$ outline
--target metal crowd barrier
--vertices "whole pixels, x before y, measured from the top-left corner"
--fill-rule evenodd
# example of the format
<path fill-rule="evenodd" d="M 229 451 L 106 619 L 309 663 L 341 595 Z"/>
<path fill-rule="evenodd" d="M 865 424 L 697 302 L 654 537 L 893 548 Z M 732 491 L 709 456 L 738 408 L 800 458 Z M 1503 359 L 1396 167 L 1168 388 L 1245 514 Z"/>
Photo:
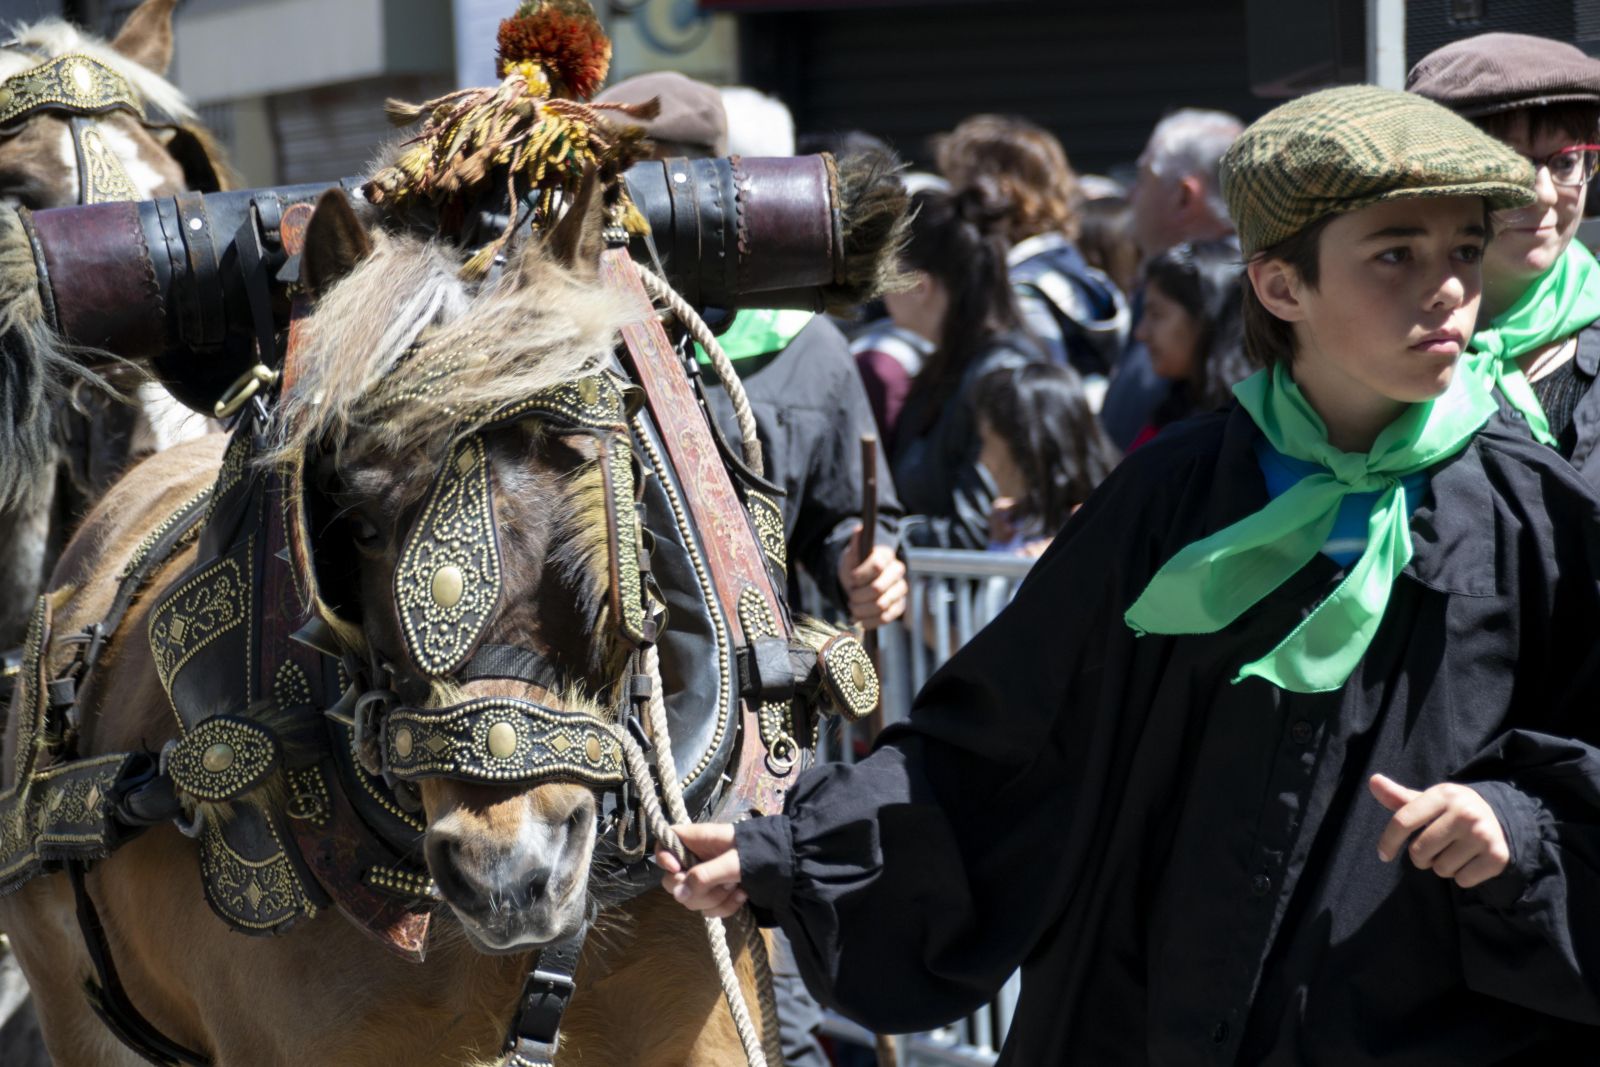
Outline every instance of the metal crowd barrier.
<path fill-rule="evenodd" d="M 970 551 L 911 549 L 906 552 L 910 595 L 905 619 L 879 630 L 879 673 L 882 686 L 882 717 L 884 726 L 906 718 L 917 691 L 948 658 L 994 618 L 1008 604 L 1033 562 L 1031 558 Z M 901 1067 L 992 1067 L 1009 1028 L 1020 991 L 1020 976 L 1013 975 L 993 1002 L 969 1016 L 937 1031 L 892 1038 Z M 828 730 L 820 740 L 818 759 L 854 762 L 870 749 L 866 722 L 848 728 Z M 826 1013 L 822 1031 L 836 1043 L 871 1052 L 875 1038 L 863 1028 L 831 1012 Z"/>

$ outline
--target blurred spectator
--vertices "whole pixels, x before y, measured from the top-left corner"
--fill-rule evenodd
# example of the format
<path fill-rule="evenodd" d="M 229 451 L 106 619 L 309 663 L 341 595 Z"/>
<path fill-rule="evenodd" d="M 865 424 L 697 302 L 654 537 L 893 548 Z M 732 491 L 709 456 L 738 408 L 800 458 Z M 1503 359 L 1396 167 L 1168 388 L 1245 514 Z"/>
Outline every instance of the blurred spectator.
<path fill-rule="evenodd" d="M 1115 178 L 1109 176 L 1094 174 L 1079 175 L 1079 194 L 1080 204 L 1087 205 L 1097 200 L 1112 199 L 1127 199 L 1128 188 Z"/>
<path fill-rule="evenodd" d="M 1023 328 L 1007 276 L 1003 228 L 1011 215 L 1010 204 L 987 199 L 981 186 L 958 194 L 923 191 L 913 198 L 914 217 L 903 264 L 919 279 L 914 290 L 885 297 L 895 321 L 936 344 L 914 379 L 894 429 L 893 470 L 907 509 L 928 518 L 913 536 L 917 543 L 980 549 L 986 546 L 994 486 L 977 462 L 979 449 L 973 393 L 979 379 L 993 369 L 1047 359 L 1044 347 Z"/>
<path fill-rule="evenodd" d="M 1139 161 L 1138 176 L 1131 198 L 1134 236 L 1146 260 L 1181 242 L 1217 239 L 1233 234 L 1233 226 L 1221 196 L 1217 163 L 1243 128 L 1237 117 L 1220 111 L 1182 109 L 1158 122 Z M 1117 446 L 1127 448 L 1152 419 L 1156 408 L 1169 396 L 1166 383 L 1155 374 L 1143 345 L 1135 342 L 1127 347 L 1116 369 L 1101 412 L 1101 420 Z M 1140 300 L 1136 294 L 1132 300 L 1134 321 L 1140 317 Z"/>
<path fill-rule="evenodd" d="M 1088 405 L 1080 377 L 1071 368 L 1045 362 L 991 370 L 977 384 L 975 403 L 981 448 L 978 460 L 991 477 L 998 495 L 991 513 L 989 550 L 1038 556 L 1080 503 L 1110 472 L 1120 457 Z"/>
<path fill-rule="evenodd" d="M 982 114 L 965 120 L 937 143 L 938 168 L 956 190 L 984 188 L 985 196 L 1008 205 L 1008 213 L 1001 221 L 1001 231 L 1012 246 L 1007 260 L 1023 323 L 1044 342 L 1051 359 L 1072 365 L 1082 375 L 1096 402 L 1128 336 L 1129 316 L 1121 293 L 1104 274 L 1088 265 L 1074 243 L 1080 229 L 1078 180 L 1057 137 L 1022 118 Z"/>
<path fill-rule="evenodd" d="M 1130 201 L 1120 197 L 1106 197 L 1084 202 L 1081 214 L 1082 220 L 1079 246 L 1086 263 L 1108 275 L 1126 297 L 1134 292 L 1139 281 L 1141 255 L 1133 234 L 1133 215 Z"/>
<path fill-rule="evenodd" d="M 921 275 L 915 290 L 886 298 L 885 307 L 900 309 L 900 319 L 893 315 L 874 324 L 854 340 L 851 349 L 885 447 L 893 452 L 895 428 L 914 380 L 937 345 L 937 337 L 928 337 L 916 331 L 909 323 L 927 321 L 919 311 L 930 302 L 932 278 Z"/>
<path fill-rule="evenodd" d="M 728 154 L 757 158 L 791 156 L 796 153 L 795 126 L 790 109 L 778 98 L 744 86 L 728 86 L 720 90 L 730 133 Z"/>
<path fill-rule="evenodd" d="M 865 152 L 876 152 L 896 155 L 894 146 L 878 136 L 862 130 L 844 130 L 842 131 L 812 132 L 801 134 L 797 137 L 796 153 L 802 155 L 826 153 L 842 156 Z"/>
<path fill-rule="evenodd" d="M 1192 414 L 1219 409 L 1232 402 L 1232 387 L 1252 372 L 1243 352 L 1242 304 L 1243 264 L 1238 246 L 1226 240 L 1177 245 L 1151 260 L 1145 268 L 1144 312 L 1135 333 L 1147 349 L 1153 369 L 1166 388 L 1166 394 L 1132 447 L 1138 447 L 1167 425 Z"/>
<path fill-rule="evenodd" d="M 652 99 L 660 100 L 661 112 L 655 119 L 640 123 L 647 131 L 655 147 L 654 158 L 716 158 L 729 154 L 728 123 L 721 96 L 715 88 L 675 72 L 668 71 L 638 75 L 607 88 L 595 97 L 595 102 L 643 103 Z"/>

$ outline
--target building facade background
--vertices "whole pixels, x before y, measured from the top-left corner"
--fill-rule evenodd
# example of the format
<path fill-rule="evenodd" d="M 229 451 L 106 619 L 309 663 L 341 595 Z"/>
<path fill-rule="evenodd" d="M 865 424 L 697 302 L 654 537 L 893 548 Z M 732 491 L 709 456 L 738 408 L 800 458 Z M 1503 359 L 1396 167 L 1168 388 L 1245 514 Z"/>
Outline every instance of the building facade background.
<path fill-rule="evenodd" d="M 1019 113 L 1055 130 L 1082 171 L 1126 171 L 1159 117 L 1179 106 L 1225 108 L 1249 120 L 1273 104 L 1273 97 L 1368 76 L 1394 82 L 1417 55 L 1448 40 L 1494 28 L 1546 33 L 1600 53 L 1600 0 L 1006 0 L 594 0 L 615 41 L 613 80 L 651 70 L 674 69 L 717 84 L 745 83 L 777 95 L 791 106 L 802 134 L 863 130 L 887 139 L 914 162 L 930 160 L 929 137 L 978 111 Z M 516 0 L 179 0 L 173 80 L 194 99 L 250 185 L 329 180 L 361 172 L 393 130 L 384 117 L 383 102 L 392 97 L 415 101 L 493 78 L 493 32 Z M 0 0 L 0 23 L 62 14 L 104 34 L 112 33 L 138 0 Z"/>

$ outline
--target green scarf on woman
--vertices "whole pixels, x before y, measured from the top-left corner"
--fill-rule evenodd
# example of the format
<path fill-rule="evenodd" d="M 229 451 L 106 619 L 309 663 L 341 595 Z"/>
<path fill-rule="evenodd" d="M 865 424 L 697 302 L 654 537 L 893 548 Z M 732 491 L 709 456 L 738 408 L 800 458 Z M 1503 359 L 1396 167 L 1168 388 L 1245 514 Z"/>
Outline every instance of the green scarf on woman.
<path fill-rule="evenodd" d="M 1539 277 L 1511 306 L 1471 339 L 1469 359 L 1474 370 L 1499 387 L 1509 403 L 1523 416 L 1536 440 L 1553 447 L 1556 442 L 1541 404 L 1517 361 L 1523 356 L 1554 341 L 1571 336 L 1600 319 L 1600 264 L 1586 248 L 1574 242 L 1549 270 Z"/>
<path fill-rule="evenodd" d="M 1235 683 L 1253 675 L 1285 690 L 1308 693 L 1335 690 L 1344 685 L 1369 646 L 1381 622 L 1394 583 L 1413 555 L 1403 479 L 1459 452 L 1496 409 L 1480 378 L 1458 374 L 1443 396 L 1410 407 L 1380 433 L 1368 453 L 1344 453 L 1329 443 L 1325 425 L 1282 365 L 1256 373 L 1235 387 L 1237 398 L 1278 452 L 1322 467 L 1246 518 L 1182 549 L 1158 571 L 1124 617 L 1127 624 L 1141 634 L 1201 634 L 1219 632 L 1304 567 L 1325 545 L 1343 499 L 1351 493 L 1379 493 L 1369 518 L 1366 550 L 1331 594 L 1266 655 L 1241 667 Z"/>

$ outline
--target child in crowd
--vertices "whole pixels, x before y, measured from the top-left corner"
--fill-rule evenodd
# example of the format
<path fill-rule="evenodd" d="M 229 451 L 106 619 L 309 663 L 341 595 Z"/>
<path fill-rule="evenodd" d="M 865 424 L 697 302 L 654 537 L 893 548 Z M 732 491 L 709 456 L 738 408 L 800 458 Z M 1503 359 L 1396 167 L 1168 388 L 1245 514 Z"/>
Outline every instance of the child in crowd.
<path fill-rule="evenodd" d="M 1045 362 L 993 370 L 977 383 L 976 407 L 981 445 L 979 461 L 991 477 L 998 494 L 991 513 L 989 550 L 1039 556 L 1069 517 L 1116 465 L 1119 457 L 1089 407 L 1080 377 L 1069 367 Z"/>
<path fill-rule="evenodd" d="M 917 281 L 914 289 L 884 296 L 894 323 L 934 343 L 913 380 L 892 430 L 892 467 L 895 484 L 908 512 L 930 520 L 908 528 L 906 537 L 914 543 L 977 549 L 985 548 L 995 487 L 977 463 L 979 449 L 974 398 L 977 381 L 993 369 L 1046 359 L 1044 349 L 1022 326 L 1008 280 L 1003 225 L 1011 210 L 998 186 L 983 182 L 958 194 L 929 190 L 912 197 L 913 219 L 902 263 Z"/>
<path fill-rule="evenodd" d="M 1147 347 L 1155 374 L 1172 384 L 1168 395 L 1130 447 L 1138 448 L 1169 424 L 1196 413 L 1217 410 L 1233 401 L 1232 388 L 1252 371 L 1244 355 L 1241 314 L 1243 265 L 1238 247 L 1230 241 L 1182 243 L 1159 254 L 1146 265 L 1144 311 L 1134 336 Z"/>
<path fill-rule="evenodd" d="M 1528 204 L 1534 177 L 1516 153 L 1418 95 L 1347 86 L 1286 103 L 1253 124 L 1223 159 L 1224 189 L 1248 263 L 1247 346 L 1264 369 L 1238 386 L 1238 407 L 1187 421 L 1128 458 L 1071 518 L 1006 611 L 932 678 L 906 722 L 887 729 L 867 761 L 811 768 L 787 795 L 783 814 L 678 830 L 701 863 L 685 873 L 663 852 L 664 886 L 689 908 L 726 915 L 747 901 L 791 933 L 804 977 L 821 999 L 882 1033 L 923 1029 L 975 1009 L 1020 965 L 1023 988 L 1001 1064 L 1509 1065 L 1590 1062 L 1600 1042 L 1600 716 L 1600 501 L 1554 452 L 1499 426 L 1483 379 L 1457 370 L 1478 309 L 1489 212 Z M 1343 513 L 1364 515 L 1366 542 L 1347 564 L 1327 550 Z M 1302 466 L 1303 478 L 1274 486 L 1263 474 L 1274 456 Z"/>
<path fill-rule="evenodd" d="M 1452 108 L 1535 163 L 1535 203 L 1495 217 L 1495 239 L 1485 256 L 1483 309 L 1472 347 L 1484 370 L 1497 385 L 1504 416 L 1565 456 L 1593 485 L 1600 486 L 1600 392 L 1593 387 L 1600 372 L 1600 266 L 1591 252 L 1573 240 L 1583 216 L 1588 187 L 1600 157 L 1600 62 L 1570 44 L 1528 35 L 1494 33 L 1455 42 L 1426 55 L 1409 74 L 1408 89 Z"/>

